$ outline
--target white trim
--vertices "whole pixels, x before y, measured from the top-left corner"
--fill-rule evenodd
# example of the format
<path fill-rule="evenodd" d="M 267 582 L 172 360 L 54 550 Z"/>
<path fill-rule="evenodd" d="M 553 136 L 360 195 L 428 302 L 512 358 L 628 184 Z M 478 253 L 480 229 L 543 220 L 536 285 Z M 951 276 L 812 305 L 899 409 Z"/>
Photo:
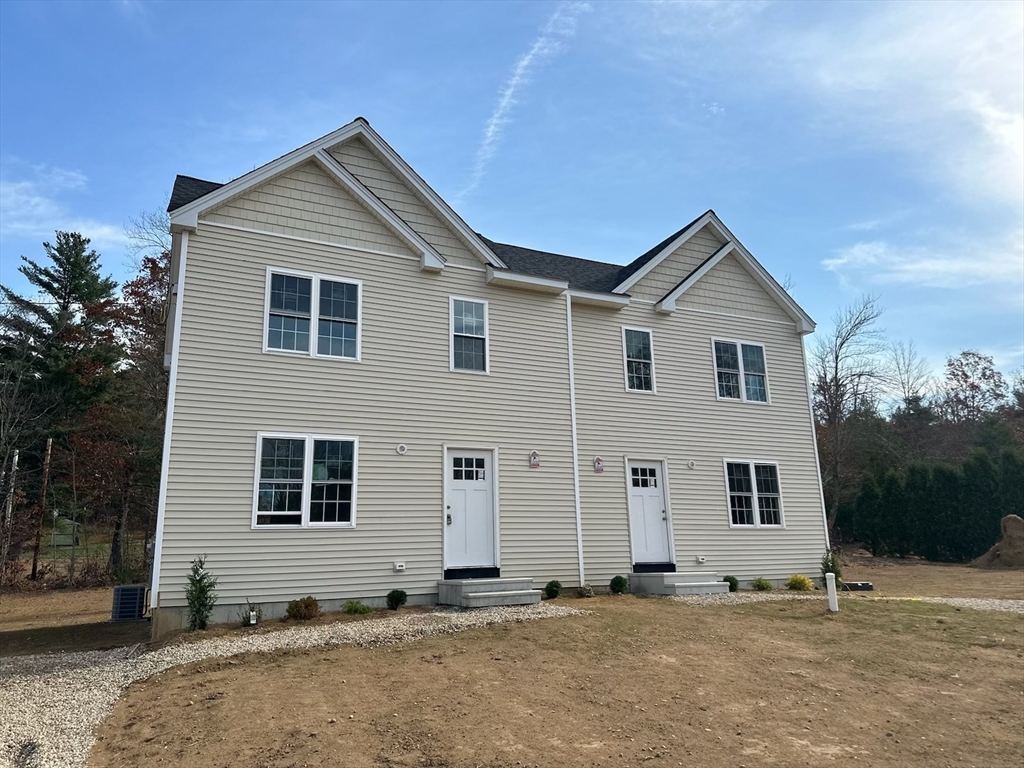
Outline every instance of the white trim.
<path fill-rule="evenodd" d="M 349 362 L 361 362 L 361 340 L 362 336 L 364 292 L 362 280 L 268 265 L 266 269 L 263 336 L 262 351 L 268 354 L 279 354 L 308 357 Z M 287 275 L 311 280 L 311 289 L 309 347 L 307 351 L 272 348 L 268 346 L 271 286 L 273 274 Z M 352 357 L 324 354 L 318 352 L 318 343 L 320 283 L 324 280 L 358 286 L 357 314 L 356 355 Z"/>
<path fill-rule="evenodd" d="M 632 546 L 632 522 L 630 502 L 631 482 L 630 463 L 633 462 L 659 465 L 661 473 L 660 486 L 665 507 L 666 523 L 670 561 L 673 564 L 677 564 L 672 517 L 670 490 L 668 479 L 668 464 L 666 458 L 630 455 L 624 455 L 624 473 L 627 507 L 627 522 L 630 562 L 631 566 L 638 564 Z"/>
<path fill-rule="evenodd" d="M 489 328 L 489 308 L 487 300 L 462 296 L 449 296 L 449 356 L 450 372 L 464 373 L 482 375 L 489 375 L 491 371 L 490 360 L 490 350 L 491 346 Z M 454 304 L 455 300 L 472 303 L 483 304 L 484 310 L 485 370 L 481 371 L 466 369 L 459 369 L 454 366 Z"/>
<path fill-rule="evenodd" d="M 762 342 L 718 337 L 710 337 L 716 399 L 723 402 L 747 403 L 759 406 L 771 405 L 771 388 L 769 380 L 766 345 Z M 720 393 L 717 376 L 719 371 L 717 365 L 717 357 L 715 347 L 716 342 L 732 344 L 736 345 L 739 369 L 740 398 L 722 397 Z M 761 347 L 765 371 L 764 375 L 765 381 L 766 401 L 749 400 L 746 395 L 745 374 L 744 364 L 742 356 L 742 349 L 743 345 Z"/>
<path fill-rule="evenodd" d="M 442 528 L 442 572 L 448 569 L 446 546 L 448 505 L 449 451 L 471 451 L 490 452 L 492 459 L 491 481 L 492 489 L 492 507 L 494 535 L 493 549 L 494 561 L 494 566 L 478 566 L 482 567 L 497 567 L 500 571 L 501 563 L 499 489 L 499 446 L 473 443 L 460 443 L 453 444 L 447 443 L 442 443 L 442 481 L 443 485 L 441 522 Z"/>
<path fill-rule="evenodd" d="M 576 303 L 609 308 L 620 309 L 630 304 L 631 300 L 630 296 L 620 296 L 606 293 L 571 289 L 566 292 Z"/>
<path fill-rule="evenodd" d="M 713 212 L 709 210 L 682 232 L 655 256 L 642 267 L 613 289 L 615 293 L 624 293 L 642 279 L 668 257 L 706 226 L 710 224 L 725 241 L 730 239 L 715 222 L 717 218 Z"/>
<path fill-rule="evenodd" d="M 808 409 L 811 428 L 811 435 L 814 448 L 815 466 L 823 521 L 823 525 L 826 545 L 826 549 L 831 551 L 829 529 L 823 491 L 823 485 L 821 475 L 821 467 L 816 436 L 816 424 L 814 418 L 812 392 L 807 367 L 806 353 L 803 336 L 801 336 L 801 352 L 803 364 L 804 381 L 807 392 Z"/>
<path fill-rule="evenodd" d="M 421 269 L 425 271 L 441 271 L 445 266 L 446 260 L 423 238 L 376 196 L 371 192 L 346 168 L 325 150 L 321 149 L 313 155 L 313 160 L 337 183 L 344 188 L 419 255 L 421 259 Z"/>
<path fill-rule="evenodd" d="M 724 258 L 736 249 L 735 243 L 730 242 L 725 244 L 693 271 L 686 276 L 679 284 L 655 304 L 655 311 L 670 313 L 676 310 L 676 301 L 698 281 L 702 278 Z"/>
<path fill-rule="evenodd" d="M 622 325 L 621 330 L 622 358 L 623 365 L 624 385 L 625 391 L 629 393 L 636 393 L 653 395 L 657 394 L 656 379 L 655 356 L 653 337 L 653 330 L 649 328 Z M 628 362 L 627 352 L 626 335 L 626 331 L 631 331 L 645 333 L 648 335 L 651 354 L 650 364 L 651 366 L 651 378 L 652 390 L 632 389 L 629 385 Z"/>
<path fill-rule="evenodd" d="M 570 295 L 566 292 L 566 318 L 570 408 L 571 440 L 573 467 L 574 501 L 580 586 L 585 585 L 584 560 L 579 469 L 575 384 L 574 379 L 574 362 L 572 312 L 572 300 Z"/>
<path fill-rule="evenodd" d="M 360 135 L 370 146 L 384 163 L 407 183 L 430 208 L 453 228 L 470 250 L 476 252 L 477 256 L 486 263 L 499 268 L 507 267 L 446 202 L 428 185 L 419 176 L 409 164 L 383 140 L 369 124 L 361 118 L 357 118 L 356 123 L 360 125 Z M 344 142 L 354 137 L 347 137 Z"/>
<path fill-rule="evenodd" d="M 568 282 L 500 270 L 496 270 L 489 265 L 486 269 L 486 282 L 492 285 L 530 290 L 539 292 L 560 294 L 568 289 Z"/>
<path fill-rule="evenodd" d="M 776 530 L 782 530 L 786 528 L 785 520 L 783 492 L 779 464 L 776 460 L 723 458 L 723 476 L 725 484 L 726 508 L 727 518 L 730 529 L 739 530 L 753 530 L 757 529 Z M 747 464 L 750 470 L 753 525 L 741 525 L 733 523 L 732 518 L 728 469 L 728 464 Z M 760 523 L 760 511 L 759 507 L 755 465 L 770 465 L 775 467 L 778 489 L 780 525 L 768 525 Z"/>
<path fill-rule="evenodd" d="M 256 444 L 251 522 L 251 530 L 355 529 L 356 525 L 356 507 L 357 497 L 359 440 L 357 436 L 347 436 L 269 431 L 265 432 L 259 431 L 256 435 Z M 259 492 L 262 443 L 264 438 L 305 440 L 302 484 L 301 521 L 300 525 L 257 525 Z M 353 458 L 349 522 L 311 522 L 309 518 L 311 497 L 313 453 L 313 443 L 318 441 L 353 442 Z"/>
<path fill-rule="evenodd" d="M 362 247 L 298 236 L 289 234 L 234 225 L 205 220 L 201 223 L 202 227 L 213 227 L 248 233 L 292 240 L 300 242 L 322 245 L 363 254 L 382 256 L 419 261 L 419 258 L 413 255 L 394 252 L 369 249 Z"/>
<path fill-rule="evenodd" d="M 160 573 L 168 487 L 170 452 L 173 429 L 173 421 L 180 351 L 186 262 L 189 232 L 183 231 L 178 234 L 179 247 L 177 279 L 173 288 L 175 300 L 172 345 L 161 467 L 152 576 L 151 581 L 151 607 L 159 607 L 159 599 Z"/>

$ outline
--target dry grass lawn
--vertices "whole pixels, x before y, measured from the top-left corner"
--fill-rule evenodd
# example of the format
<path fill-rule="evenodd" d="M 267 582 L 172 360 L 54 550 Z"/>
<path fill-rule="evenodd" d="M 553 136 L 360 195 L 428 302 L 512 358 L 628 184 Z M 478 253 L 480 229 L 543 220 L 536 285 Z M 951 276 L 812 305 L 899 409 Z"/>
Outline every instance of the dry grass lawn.
<path fill-rule="evenodd" d="M 570 601 L 595 612 L 590 616 L 507 625 L 377 649 L 351 647 L 211 661 L 167 672 L 133 686 L 99 730 L 91 767 L 140 766 L 352 767 L 683 766 L 714 768 L 844 765 L 869 766 L 1019 768 L 1024 762 L 1024 618 L 1017 614 L 960 610 L 946 605 L 844 599 L 839 616 L 827 617 L 821 600 L 700 609 L 672 601 L 622 596 Z M 903 594 L 1024 598 L 1022 574 L 981 574 L 956 566 L 849 564 L 846 578 L 874 580 L 881 595 Z M 934 579 L 934 588 L 912 589 L 926 578 Z"/>

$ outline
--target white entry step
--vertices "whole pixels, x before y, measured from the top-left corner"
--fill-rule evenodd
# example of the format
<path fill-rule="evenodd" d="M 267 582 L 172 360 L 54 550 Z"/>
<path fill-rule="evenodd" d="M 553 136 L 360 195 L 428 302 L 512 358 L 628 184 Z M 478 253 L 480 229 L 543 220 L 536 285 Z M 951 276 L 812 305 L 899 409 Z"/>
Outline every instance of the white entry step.
<path fill-rule="evenodd" d="M 458 606 L 468 608 L 525 605 L 537 604 L 541 601 L 541 591 L 532 588 L 532 578 L 484 578 L 482 579 L 451 579 L 438 581 L 438 604 Z"/>
<path fill-rule="evenodd" d="M 717 573 L 701 572 L 657 572 L 655 573 L 634 573 L 629 575 L 630 592 L 634 594 L 661 595 L 682 595 L 728 593 L 730 584 L 719 580 Z"/>

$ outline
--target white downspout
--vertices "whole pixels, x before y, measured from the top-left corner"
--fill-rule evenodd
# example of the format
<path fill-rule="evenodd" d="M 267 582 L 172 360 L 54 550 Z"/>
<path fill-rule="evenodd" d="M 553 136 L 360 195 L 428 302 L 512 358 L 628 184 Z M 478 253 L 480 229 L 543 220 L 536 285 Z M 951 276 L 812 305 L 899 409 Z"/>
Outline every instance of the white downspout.
<path fill-rule="evenodd" d="M 826 550 L 831 550 L 827 512 L 825 506 L 819 454 L 816 435 L 816 426 L 813 411 L 813 396 L 808 372 L 805 342 L 806 334 L 800 333 L 802 359 L 804 370 L 804 378 L 807 389 L 809 414 L 811 430 L 810 432 L 814 449 L 814 456 L 820 500 L 822 511 Z"/>
<path fill-rule="evenodd" d="M 579 574 L 580 585 L 585 585 L 584 560 L 580 492 L 578 444 L 577 435 L 576 406 L 575 388 L 571 296 L 568 292 L 565 293 L 568 354 L 568 363 L 571 429 L 573 472 L 575 512 Z"/>
<path fill-rule="evenodd" d="M 171 287 L 174 293 L 174 322 L 168 392 L 159 491 L 150 602 L 152 607 L 159 607 L 160 570 L 165 516 L 173 417 L 180 350 L 180 344 L 186 259 L 189 233 L 183 230 L 180 235 L 180 247 L 176 279 Z"/>

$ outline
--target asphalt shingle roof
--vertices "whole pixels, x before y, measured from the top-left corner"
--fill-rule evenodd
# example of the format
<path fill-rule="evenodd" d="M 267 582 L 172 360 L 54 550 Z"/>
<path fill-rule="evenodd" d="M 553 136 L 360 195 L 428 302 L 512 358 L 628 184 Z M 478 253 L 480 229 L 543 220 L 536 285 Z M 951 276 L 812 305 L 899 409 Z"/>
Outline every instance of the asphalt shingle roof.
<path fill-rule="evenodd" d="M 509 271 L 568 282 L 571 289 L 610 293 L 621 283 L 653 259 L 666 247 L 706 214 L 702 214 L 627 265 L 608 263 L 548 252 L 493 241 L 477 233 L 485 243 L 508 267 Z M 171 212 L 220 188 L 223 184 L 181 175 L 177 175 L 167 211 Z"/>

